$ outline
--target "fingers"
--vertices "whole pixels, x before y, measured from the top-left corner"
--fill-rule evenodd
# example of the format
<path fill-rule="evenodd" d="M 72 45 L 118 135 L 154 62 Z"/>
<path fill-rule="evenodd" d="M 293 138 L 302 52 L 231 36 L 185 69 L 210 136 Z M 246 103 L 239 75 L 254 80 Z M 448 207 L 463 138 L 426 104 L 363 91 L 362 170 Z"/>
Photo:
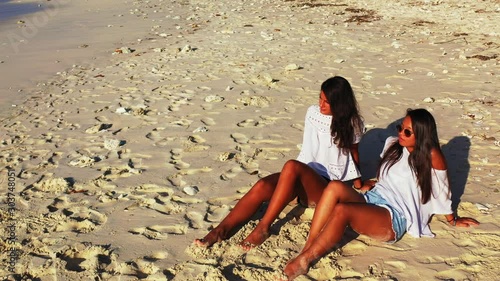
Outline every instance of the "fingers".
<path fill-rule="evenodd" d="M 196 239 L 192 242 L 196 245 L 202 247 L 207 247 L 210 245 L 208 245 L 209 243 L 203 239 Z"/>

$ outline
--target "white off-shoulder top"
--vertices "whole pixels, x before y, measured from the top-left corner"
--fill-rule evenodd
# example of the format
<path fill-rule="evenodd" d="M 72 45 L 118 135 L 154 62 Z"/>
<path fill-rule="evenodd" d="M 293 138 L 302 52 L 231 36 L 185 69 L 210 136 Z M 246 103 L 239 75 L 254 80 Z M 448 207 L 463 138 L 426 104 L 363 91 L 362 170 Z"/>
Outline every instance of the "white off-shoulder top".
<path fill-rule="evenodd" d="M 404 147 L 402 157 L 397 163 L 393 165 L 387 173 L 382 172 L 377 183 L 373 189 L 389 202 L 388 203 L 402 213 L 407 221 L 407 231 L 411 236 L 418 237 L 426 236 L 429 237 L 434 237 L 429 226 L 429 222 L 433 214 L 452 214 L 451 201 L 451 194 L 449 190 L 449 182 L 446 170 L 440 170 L 432 169 L 432 192 L 430 200 L 425 204 L 421 204 L 421 190 L 418 185 L 416 177 L 409 165 L 408 158 L 410 154 L 408 150 Z M 399 140 L 397 137 L 389 137 L 386 141 L 381 157 L 392 143 Z M 381 171 L 384 171 L 383 166 Z"/>
<path fill-rule="evenodd" d="M 344 154 L 334 142 L 330 132 L 330 125 L 332 121 L 332 116 L 322 114 L 318 105 L 313 105 L 308 108 L 305 119 L 302 147 L 297 160 L 310 166 L 314 169 L 321 175 L 332 180 L 337 180 L 346 181 L 361 177 L 360 172 L 354 162 L 351 153 Z M 354 143 L 359 143 L 364 132 L 364 124 L 358 124 L 355 128 L 355 138 Z"/>

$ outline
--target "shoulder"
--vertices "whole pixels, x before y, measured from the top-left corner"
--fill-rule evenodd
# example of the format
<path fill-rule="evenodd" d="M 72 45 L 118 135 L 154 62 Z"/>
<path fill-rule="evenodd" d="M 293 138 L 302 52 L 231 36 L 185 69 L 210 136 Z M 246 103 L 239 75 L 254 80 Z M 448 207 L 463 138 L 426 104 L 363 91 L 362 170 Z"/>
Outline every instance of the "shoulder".
<path fill-rule="evenodd" d="M 390 136 L 385 141 L 385 143 L 381 153 L 380 155 L 381 159 L 389 148 L 391 146 L 396 142 L 398 141 L 398 137 Z"/>
<path fill-rule="evenodd" d="M 436 148 L 434 148 L 431 150 L 431 154 L 432 168 L 433 168 L 437 170 L 446 170 L 447 168 L 446 161 L 444 156 L 440 150 Z"/>
<path fill-rule="evenodd" d="M 393 136 L 389 136 L 385 141 L 385 147 L 389 146 L 398 141 L 398 137 Z"/>
<path fill-rule="evenodd" d="M 313 105 L 308 108 L 306 115 L 306 123 L 308 123 L 322 132 L 326 132 L 329 133 L 330 131 L 330 127 L 332 119 L 332 116 L 326 115 L 325 115 L 321 113 L 318 105 Z"/>
<path fill-rule="evenodd" d="M 307 115 L 311 115 L 320 113 L 319 106 L 317 105 L 311 105 L 307 110 Z"/>

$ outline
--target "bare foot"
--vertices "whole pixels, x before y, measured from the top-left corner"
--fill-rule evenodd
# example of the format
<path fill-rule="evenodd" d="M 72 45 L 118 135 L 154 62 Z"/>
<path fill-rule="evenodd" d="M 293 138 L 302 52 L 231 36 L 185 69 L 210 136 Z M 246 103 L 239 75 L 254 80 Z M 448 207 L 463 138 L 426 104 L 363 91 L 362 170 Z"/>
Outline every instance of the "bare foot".
<path fill-rule="evenodd" d="M 216 227 L 207 234 L 204 238 L 200 239 L 195 239 L 194 242 L 195 245 L 203 247 L 209 247 L 216 243 L 226 239 L 226 234 L 224 230 Z"/>
<path fill-rule="evenodd" d="M 240 245 L 244 250 L 248 251 L 257 246 L 261 245 L 270 235 L 268 230 L 264 230 L 257 226 L 240 244 Z"/>
<path fill-rule="evenodd" d="M 300 275 L 306 274 L 308 272 L 309 268 L 309 263 L 306 258 L 302 257 L 302 255 L 300 255 L 288 262 L 284 269 L 284 272 L 286 276 L 287 276 L 289 281 L 294 279 Z"/>

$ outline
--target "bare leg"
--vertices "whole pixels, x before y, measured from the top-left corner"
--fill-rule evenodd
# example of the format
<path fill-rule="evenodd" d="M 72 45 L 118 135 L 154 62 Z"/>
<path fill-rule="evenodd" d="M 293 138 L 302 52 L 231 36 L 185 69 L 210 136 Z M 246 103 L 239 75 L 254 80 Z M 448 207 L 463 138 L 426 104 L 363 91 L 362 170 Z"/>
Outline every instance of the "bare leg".
<path fill-rule="evenodd" d="M 338 203 L 345 202 L 351 202 L 364 203 L 366 202 L 363 196 L 347 185 L 340 181 L 331 181 L 326 188 L 315 210 L 311 224 L 310 231 L 303 250 L 307 249 L 312 241 L 314 241 L 327 222 L 331 217 L 334 209 Z"/>
<path fill-rule="evenodd" d="M 289 160 L 283 167 L 275 190 L 272 196 L 265 214 L 256 227 L 249 235 L 249 236 L 242 241 L 241 245 L 244 249 L 248 250 L 263 243 L 269 236 L 269 230 L 271 225 L 288 203 L 298 196 L 304 201 L 318 203 L 324 190 L 328 182 L 311 168 L 305 164 L 295 160 Z"/>
<path fill-rule="evenodd" d="M 332 215 L 322 230 L 314 240 L 310 243 L 308 248 L 304 250 L 287 264 L 284 271 L 290 281 L 298 276 L 307 273 L 312 262 L 328 253 L 342 237 L 346 227 L 349 225 L 357 232 L 382 241 L 386 241 L 393 240 L 395 236 L 392 226 L 391 216 L 387 209 L 374 205 L 363 203 L 338 203 L 333 211 Z"/>
<path fill-rule="evenodd" d="M 202 239 L 197 239 L 193 242 L 199 246 L 203 246 L 207 247 L 212 245 L 215 243 L 229 238 L 228 236 L 234 228 L 247 222 L 256 212 L 260 207 L 262 203 L 270 200 L 279 178 L 280 173 L 275 173 L 261 179 L 242 197 L 231 211 L 218 226 L 213 229 Z"/>

